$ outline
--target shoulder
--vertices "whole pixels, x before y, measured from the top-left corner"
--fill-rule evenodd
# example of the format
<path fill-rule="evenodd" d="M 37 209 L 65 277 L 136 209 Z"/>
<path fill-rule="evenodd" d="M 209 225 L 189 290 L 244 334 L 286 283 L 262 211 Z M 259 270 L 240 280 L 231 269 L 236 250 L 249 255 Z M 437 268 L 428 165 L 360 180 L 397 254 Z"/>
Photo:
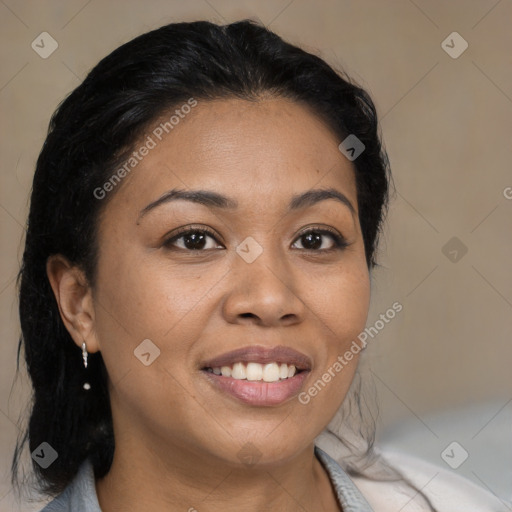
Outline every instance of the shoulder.
<path fill-rule="evenodd" d="M 73 480 L 62 493 L 44 507 L 40 512 L 67 512 L 76 510 L 82 512 L 101 512 L 99 505 L 95 487 L 94 471 L 92 465 L 89 461 L 85 461 L 80 467 L 78 472 Z"/>
<path fill-rule="evenodd" d="M 398 470 L 428 498 L 437 512 L 466 512 L 470 510 L 477 510 L 481 512 L 503 512 L 511 510 L 497 497 L 463 477 L 445 469 L 415 457 L 396 452 L 387 452 L 380 455 L 391 465 Z M 379 481 L 371 480 L 361 477 L 352 477 L 355 484 L 372 506 L 376 512 L 396 512 L 397 508 L 405 512 L 424 512 L 432 510 L 419 493 L 402 481 Z"/>

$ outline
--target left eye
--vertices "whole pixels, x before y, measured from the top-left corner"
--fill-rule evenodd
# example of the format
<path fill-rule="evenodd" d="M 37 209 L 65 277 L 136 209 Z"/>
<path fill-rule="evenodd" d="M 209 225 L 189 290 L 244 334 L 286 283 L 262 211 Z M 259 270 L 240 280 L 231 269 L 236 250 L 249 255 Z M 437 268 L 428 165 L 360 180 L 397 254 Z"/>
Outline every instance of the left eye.
<path fill-rule="evenodd" d="M 339 248 L 343 248 L 347 245 L 342 237 L 332 232 L 327 230 L 314 229 L 305 232 L 300 235 L 297 240 L 301 241 L 303 247 L 299 249 L 318 251 L 331 251 Z M 332 241 L 331 247 L 327 248 L 323 247 L 323 240 L 327 235 Z"/>

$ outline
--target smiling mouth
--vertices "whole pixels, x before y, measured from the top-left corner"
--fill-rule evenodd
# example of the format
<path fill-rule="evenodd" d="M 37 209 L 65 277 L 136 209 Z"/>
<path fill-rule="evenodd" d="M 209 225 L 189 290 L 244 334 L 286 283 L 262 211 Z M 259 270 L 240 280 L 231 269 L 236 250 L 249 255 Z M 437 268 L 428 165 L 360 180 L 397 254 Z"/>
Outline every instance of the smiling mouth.
<path fill-rule="evenodd" d="M 273 363 L 260 364 L 251 362 L 247 363 L 239 362 L 231 366 L 215 367 L 207 367 L 202 369 L 202 373 L 213 388 L 241 403 L 255 407 L 267 407 L 278 406 L 290 401 L 300 392 L 310 371 L 306 370 L 299 370 L 293 365 Z"/>
<path fill-rule="evenodd" d="M 239 403 L 259 407 L 278 406 L 289 401 L 299 393 L 312 369 L 313 365 L 310 357 L 288 346 L 280 345 L 272 347 L 257 345 L 250 345 L 217 356 L 200 364 L 201 373 L 213 388 L 224 395 L 230 397 Z"/>

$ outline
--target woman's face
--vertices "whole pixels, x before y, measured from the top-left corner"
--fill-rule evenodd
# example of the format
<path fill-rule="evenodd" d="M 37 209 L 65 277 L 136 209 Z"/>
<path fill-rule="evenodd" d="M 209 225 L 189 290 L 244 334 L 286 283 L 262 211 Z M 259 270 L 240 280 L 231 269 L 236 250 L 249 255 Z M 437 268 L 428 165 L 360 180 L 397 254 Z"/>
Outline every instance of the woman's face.
<path fill-rule="evenodd" d="M 352 165 L 338 150 L 339 139 L 308 109 L 285 99 L 267 99 L 256 102 L 231 99 L 211 102 L 201 101 L 159 140 L 154 131 L 161 121 L 153 123 L 136 147 L 156 145 L 139 153 L 140 160 L 112 193 L 99 222 L 99 254 L 96 285 L 93 292 L 94 324 L 86 339 L 90 351 L 100 349 L 109 375 L 116 444 L 125 438 L 159 454 L 180 453 L 200 454 L 212 461 L 234 464 L 249 460 L 263 464 L 286 460 L 306 448 L 331 420 L 346 395 L 356 369 L 357 355 L 338 372 L 331 369 L 365 327 L 369 303 L 369 277 L 358 215 L 355 179 Z M 171 190 L 208 192 L 210 199 L 202 202 L 168 196 Z M 320 199 L 310 192 L 331 189 L 342 199 Z M 224 366 L 224 373 L 243 377 L 247 362 L 249 380 L 212 373 L 213 368 Z M 291 378 L 280 379 L 290 371 L 292 363 L 302 371 Z M 317 381 L 317 393 L 304 395 Z M 228 198 L 224 203 L 211 196 Z"/>

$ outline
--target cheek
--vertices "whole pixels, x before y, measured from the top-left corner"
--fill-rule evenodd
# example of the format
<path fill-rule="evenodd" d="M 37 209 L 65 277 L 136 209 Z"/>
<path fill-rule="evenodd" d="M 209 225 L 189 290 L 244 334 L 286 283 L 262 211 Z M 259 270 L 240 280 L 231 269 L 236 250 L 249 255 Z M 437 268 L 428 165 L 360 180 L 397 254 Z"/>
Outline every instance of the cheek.
<path fill-rule="evenodd" d="M 320 293 L 315 294 L 315 316 L 320 323 L 319 332 L 323 333 L 324 343 L 319 353 L 316 367 L 308 384 L 297 399 L 303 408 L 303 415 L 298 416 L 299 420 L 309 421 L 316 417 L 319 430 L 333 419 L 346 396 L 354 377 L 360 355 L 360 351 L 357 340 L 358 335 L 364 330 L 367 319 L 370 297 L 369 275 L 366 267 L 361 267 L 358 271 L 334 272 L 318 289 Z"/>
<path fill-rule="evenodd" d="M 137 253 L 131 254 L 128 249 L 121 254 L 113 254 L 110 258 L 106 254 L 98 276 L 98 301 L 110 315 L 110 320 L 115 323 L 113 327 L 124 331 L 125 335 L 137 338 L 154 337 L 160 339 L 164 337 L 194 309 L 209 288 L 212 288 L 216 281 L 216 275 L 209 272 L 189 271 L 181 266 L 176 266 L 152 253 L 144 254 Z"/>
<path fill-rule="evenodd" d="M 356 338 L 364 328 L 366 323 L 370 300 L 370 287 L 368 268 L 359 266 L 355 268 L 345 268 L 339 271 L 335 271 L 326 276 L 315 284 L 315 293 L 311 299 L 316 317 L 322 324 L 329 339 L 335 338 L 335 345 L 340 350 L 349 342 Z"/>
<path fill-rule="evenodd" d="M 152 370 L 145 372 L 144 379 L 156 374 L 160 379 L 166 376 L 165 369 L 173 368 L 173 374 L 186 371 L 182 364 L 176 365 L 176 361 L 187 361 L 194 341 L 198 339 L 211 315 L 209 290 L 213 289 L 225 273 L 226 269 L 212 266 L 208 269 L 193 265 L 177 265 L 166 259 L 156 256 L 154 252 L 145 253 L 126 246 L 111 244 L 110 252 L 103 253 L 98 266 L 98 284 L 95 299 L 96 313 L 95 326 L 100 348 L 112 383 L 117 382 L 130 372 L 130 380 L 137 380 L 141 375 L 141 369 Z M 158 357 L 157 363 L 145 369 L 137 355 L 147 344 Z M 144 340 L 151 340 L 155 348 Z"/>
<path fill-rule="evenodd" d="M 209 305 L 207 292 L 219 278 L 208 273 L 192 275 L 155 262 L 155 255 L 144 257 L 139 254 L 136 262 L 127 251 L 117 261 L 117 265 L 112 265 L 105 259 L 99 268 L 96 304 L 96 329 L 102 355 L 109 376 L 111 399 L 116 411 L 125 411 L 123 417 L 139 417 L 140 421 L 161 416 L 165 424 L 173 424 L 169 411 L 186 410 L 193 394 L 189 380 L 190 376 L 185 363 L 209 316 L 203 309 Z"/>

